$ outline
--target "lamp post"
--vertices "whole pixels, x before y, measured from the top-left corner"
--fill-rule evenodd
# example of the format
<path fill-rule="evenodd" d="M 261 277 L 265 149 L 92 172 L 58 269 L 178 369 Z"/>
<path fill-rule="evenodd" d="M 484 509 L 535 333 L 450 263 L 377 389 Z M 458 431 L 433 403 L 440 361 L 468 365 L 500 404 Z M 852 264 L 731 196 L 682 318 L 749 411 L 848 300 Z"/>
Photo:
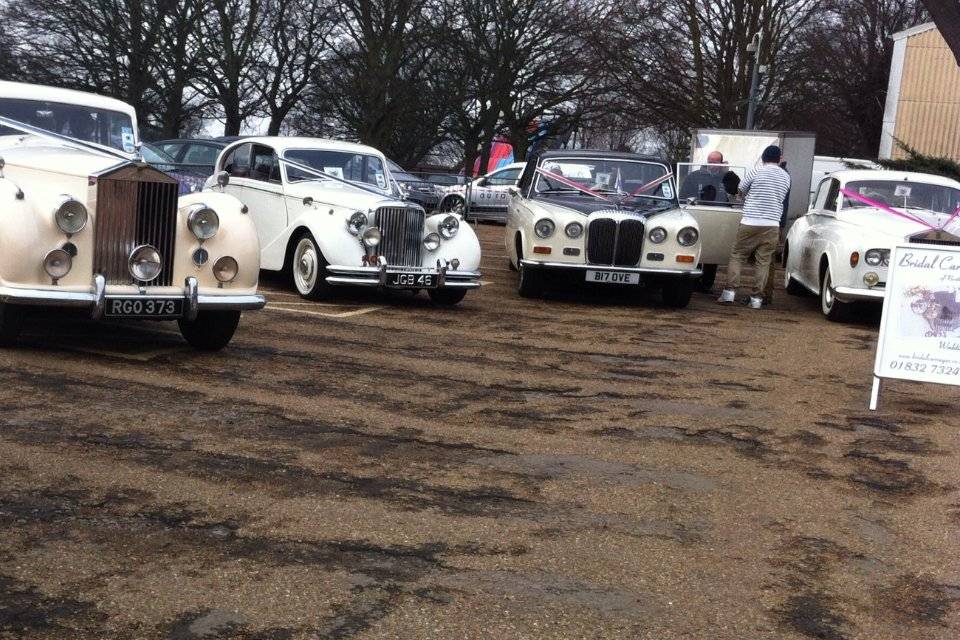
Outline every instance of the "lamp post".
<path fill-rule="evenodd" d="M 761 32 L 758 31 L 750 43 L 746 46 L 746 51 L 753 54 L 753 63 L 748 103 L 748 110 L 746 120 L 746 129 L 750 130 L 754 129 L 755 114 L 757 101 L 757 95 L 759 82 L 760 64 L 760 56 L 762 40 Z"/>

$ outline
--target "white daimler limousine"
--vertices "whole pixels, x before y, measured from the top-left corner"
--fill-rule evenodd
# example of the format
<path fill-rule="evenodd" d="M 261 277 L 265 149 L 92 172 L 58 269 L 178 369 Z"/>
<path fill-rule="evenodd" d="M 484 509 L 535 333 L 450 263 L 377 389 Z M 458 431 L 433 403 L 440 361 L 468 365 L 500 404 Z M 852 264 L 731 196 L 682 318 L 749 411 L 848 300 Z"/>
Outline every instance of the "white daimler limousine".
<path fill-rule="evenodd" d="M 960 183 L 941 176 L 896 171 L 862 170 L 845 170 L 832 173 L 819 182 L 809 211 L 794 222 L 785 240 L 783 259 L 787 292 L 794 294 L 816 293 L 820 296 L 822 313 L 830 320 L 844 320 L 855 301 L 883 301 L 891 248 L 901 243 L 926 243 L 960 245 Z"/>
<path fill-rule="evenodd" d="M 0 341 L 10 344 L 20 332 L 26 306 L 88 308 L 94 318 L 176 319 L 187 342 L 200 349 L 220 349 L 230 341 L 243 310 L 262 308 L 265 299 L 256 293 L 259 271 L 259 253 L 254 225 L 239 199 L 222 193 L 192 193 L 178 198 L 177 180 L 143 162 L 138 152 L 140 142 L 134 108 L 119 101 L 87 93 L 19 83 L 0 82 L 0 200 L 4 201 L 0 237 Z"/>
<path fill-rule="evenodd" d="M 627 153 L 577 150 L 547 152 L 528 162 L 510 202 L 504 245 L 512 268 L 520 270 L 519 293 L 523 297 L 540 296 L 549 275 L 566 275 L 581 283 L 644 286 L 660 289 L 665 303 L 674 307 L 686 307 L 701 272 L 699 267 L 701 248 L 700 236 L 696 219 L 679 207 L 672 174 L 666 162 Z"/>
<path fill-rule="evenodd" d="M 236 196 L 248 206 L 260 239 L 262 269 L 289 272 L 299 293 L 309 299 L 329 298 L 337 286 L 354 286 L 425 290 L 436 303 L 455 304 L 461 301 L 468 289 L 479 287 L 480 244 L 472 229 L 455 212 L 427 216 L 422 206 L 399 198 L 384 155 L 371 147 L 346 142 L 302 137 L 259 137 L 242 139 L 225 148 L 217 160 L 217 169 L 231 176 L 225 191 Z M 206 188 L 215 189 L 212 177 Z"/>

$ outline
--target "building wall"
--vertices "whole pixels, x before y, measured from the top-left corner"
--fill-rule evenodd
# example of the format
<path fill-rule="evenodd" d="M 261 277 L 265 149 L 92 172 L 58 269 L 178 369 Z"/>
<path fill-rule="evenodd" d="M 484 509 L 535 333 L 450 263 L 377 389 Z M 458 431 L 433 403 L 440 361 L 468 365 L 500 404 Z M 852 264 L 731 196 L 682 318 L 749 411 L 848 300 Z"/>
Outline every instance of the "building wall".
<path fill-rule="evenodd" d="M 894 137 L 922 153 L 948 157 L 960 162 L 960 68 L 938 29 L 932 29 L 907 37 L 897 104 Z M 893 158 L 904 157 L 904 153 L 895 142 L 890 151 Z"/>

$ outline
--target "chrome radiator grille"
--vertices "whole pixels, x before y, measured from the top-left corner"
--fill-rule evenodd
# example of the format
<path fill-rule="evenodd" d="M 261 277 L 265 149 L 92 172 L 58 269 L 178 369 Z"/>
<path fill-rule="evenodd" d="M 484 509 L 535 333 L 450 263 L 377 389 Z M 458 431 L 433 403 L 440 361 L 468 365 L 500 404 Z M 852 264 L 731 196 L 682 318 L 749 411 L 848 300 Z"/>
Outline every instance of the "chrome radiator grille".
<path fill-rule="evenodd" d="M 610 218 L 597 218 L 589 221 L 587 237 L 587 257 L 590 264 L 618 266 L 634 266 L 639 263 L 641 255 L 644 236 L 644 223 L 638 219 L 626 219 L 618 221 Z"/>
<path fill-rule="evenodd" d="M 421 209 L 401 207 L 380 207 L 376 213 L 376 225 L 380 228 L 382 236 L 379 252 L 386 260 L 388 265 L 411 266 L 421 266 L 421 252 L 424 230 L 425 214 Z"/>
<path fill-rule="evenodd" d="M 130 167 L 97 179 L 97 202 L 94 235 L 94 271 L 104 276 L 108 284 L 130 284 L 134 282 L 128 268 L 128 258 L 137 245 L 150 244 L 158 250 L 162 259 L 162 269 L 160 274 L 150 285 L 169 286 L 172 282 L 177 214 L 178 186 L 175 180 L 155 170 Z"/>

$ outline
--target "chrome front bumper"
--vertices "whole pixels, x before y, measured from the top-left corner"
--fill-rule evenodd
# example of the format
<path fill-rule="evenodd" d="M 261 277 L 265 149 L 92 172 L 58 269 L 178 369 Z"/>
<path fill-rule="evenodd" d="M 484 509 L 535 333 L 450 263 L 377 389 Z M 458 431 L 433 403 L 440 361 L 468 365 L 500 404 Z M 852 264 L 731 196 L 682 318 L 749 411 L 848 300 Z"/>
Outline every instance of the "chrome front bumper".
<path fill-rule="evenodd" d="M 388 273 L 422 274 L 437 276 L 437 288 L 466 289 L 480 288 L 480 271 L 455 270 L 447 263 L 437 259 L 436 268 L 422 267 L 390 266 L 382 258 L 378 266 L 356 266 L 330 265 L 325 268 L 331 275 L 326 276 L 328 284 L 346 286 L 386 287 Z M 397 287 L 414 289 L 418 287 Z"/>
<path fill-rule="evenodd" d="M 842 302 L 867 301 L 882 301 L 885 296 L 885 288 L 876 287 L 871 289 L 841 286 L 834 288 L 833 292 L 836 299 Z"/>
<path fill-rule="evenodd" d="M 92 319 L 101 319 L 106 303 L 112 296 L 106 292 L 105 278 L 98 273 L 94 278 L 91 292 L 78 292 L 8 287 L 0 287 L 0 302 L 19 305 L 57 307 L 90 308 Z M 145 299 L 156 300 L 167 300 L 180 299 L 184 300 L 184 319 L 194 320 L 200 310 L 254 310 L 264 308 L 265 298 L 259 294 L 247 295 L 209 295 L 199 294 L 197 279 L 192 276 L 185 279 L 183 295 L 162 294 L 158 295 L 142 294 Z M 131 293 L 116 297 L 131 298 Z"/>
<path fill-rule="evenodd" d="M 524 266 L 539 269 L 563 271 L 561 270 L 580 271 L 592 270 L 599 271 L 609 271 L 639 274 L 648 277 L 665 277 L 696 278 L 702 276 L 702 269 L 696 268 L 688 270 L 676 269 L 662 269 L 642 267 L 625 267 L 588 264 L 538 261 L 523 259 L 519 262 Z"/>

